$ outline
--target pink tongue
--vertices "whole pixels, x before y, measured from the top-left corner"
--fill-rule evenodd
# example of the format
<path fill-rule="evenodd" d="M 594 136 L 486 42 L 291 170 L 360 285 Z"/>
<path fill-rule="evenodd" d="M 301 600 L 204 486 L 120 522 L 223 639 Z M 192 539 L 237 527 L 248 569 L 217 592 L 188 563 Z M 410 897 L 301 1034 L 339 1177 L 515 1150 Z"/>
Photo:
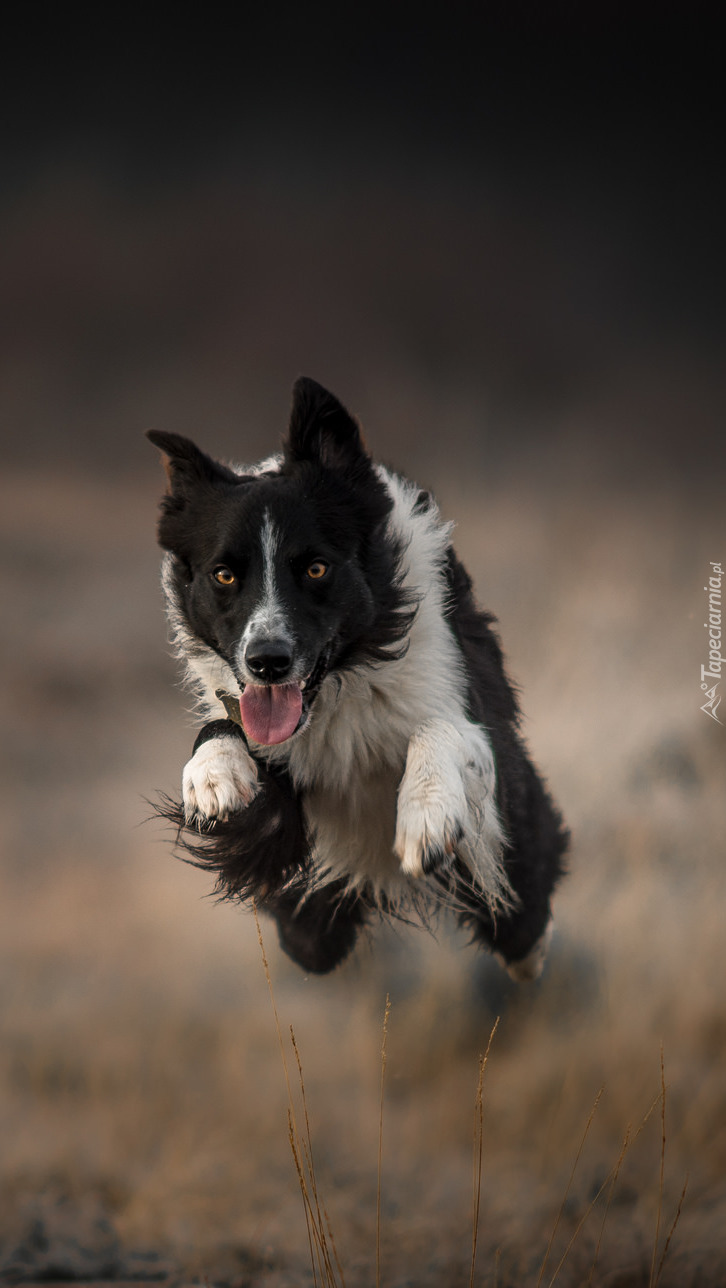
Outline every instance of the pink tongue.
<path fill-rule="evenodd" d="M 263 745 L 270 745 L 284 742 L 295 732 L 302 712 L 302 693 L 299 684 L 264 686 L 248 684 L 240 698 L 240 714 L 245 731 L 252 740 Z"/>

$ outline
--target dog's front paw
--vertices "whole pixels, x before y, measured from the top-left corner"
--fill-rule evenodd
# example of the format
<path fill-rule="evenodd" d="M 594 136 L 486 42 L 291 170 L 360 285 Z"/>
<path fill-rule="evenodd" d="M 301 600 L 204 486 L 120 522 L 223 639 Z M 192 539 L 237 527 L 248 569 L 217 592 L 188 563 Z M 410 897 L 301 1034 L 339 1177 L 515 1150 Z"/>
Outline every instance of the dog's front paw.
<path fill-rule="evenodd" d="M 445 869 L 454 857 L 457 843 L 462 839 L 464 832 L 463 823 L 444 809 L 427 807 L 399 811 L 394 849 L 404 872 L 413 877 L 420 877 Z"/>
<path fill-rule="evenodd" d="M 468 806 L 461 777 L 450 765 L 434 763 L 429 756 L 418 754 L 417 748 L 412 756 L 410 749 L 405 773 L 399 789 L 396 832 L 394 849 L 404 872 L 413 877 L 419 877 L 445 868 L 454 856 L 456 847 L 464 834 L 468 815 Z"/>
<path fill-rule="evenodd" d="M 209 739 L 200 746 L 184 769 L 182 782 L 184 811 L 188 823 L 227 817 L 249 805 L 259 790 L 257 768 L 240 738 L 220 737 Z"/>

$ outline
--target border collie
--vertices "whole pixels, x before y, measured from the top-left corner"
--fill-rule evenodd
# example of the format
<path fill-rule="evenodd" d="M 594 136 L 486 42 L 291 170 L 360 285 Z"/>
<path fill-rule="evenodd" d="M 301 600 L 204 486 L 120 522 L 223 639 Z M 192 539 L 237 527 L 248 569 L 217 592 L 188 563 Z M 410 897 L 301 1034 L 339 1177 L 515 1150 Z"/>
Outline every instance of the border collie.
<path fill-rule="evenodd" d="M 520 740 L 518 702 L 505 673 L 493 617 L 476 607 L 470 579 L 451 546 L 451 530 L 429 494 L 370 459 L 355 421 L 335 397 L 309 378 L 295 384 L 290 424 L 280 454 L 251 467 L 227 467 L 176 434 L 153 431 L 147 436 L 163 453 L 169 488 L 161 503 L 158 537 L 165 554 L 162 577 L 172 635 L 205 721 L 183 773 L 183 801 L 162 804 L 190 861 L 213 871 L 219 896 L 251 901 L 276 919 L 282 948 L 306 971 L 328 972 L 344 959 L 374 911 L 396 915 L 450 905 L 475 940 L 495 953 L 516 979 L 534 979 L 543 965 L 551 927 L 550 897 L 561 872 L 568 839 L 562 820 Z"/>

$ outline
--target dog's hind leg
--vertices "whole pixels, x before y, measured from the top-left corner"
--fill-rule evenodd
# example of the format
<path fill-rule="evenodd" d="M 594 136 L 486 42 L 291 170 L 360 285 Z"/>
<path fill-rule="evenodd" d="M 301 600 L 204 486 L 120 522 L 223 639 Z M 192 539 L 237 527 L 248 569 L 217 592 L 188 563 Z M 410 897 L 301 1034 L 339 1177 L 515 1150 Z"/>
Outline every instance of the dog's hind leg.
<path fill-rule="evenodd" d="M 347 882 L 335 881 L 306 894 L 295 888 L 281 893 L 263 904 L 264 911 L 273 916 L 277 922 L 280 945 L 285 953 L 306 971 L 318 974 L 328 973 L 341 963 L 352 951 L 359 931 L 366 920 L 368 906 L 363 895 L 347 892 Z"/>
<path fill-rule="evenodd" d="M 460 912 L 459 919 L 472 933 L 472 939 L 489 949 L 516 982 L 528 982 L 538 978 L 544 967 L 552 936 L 553 925 L 548 901 L 537 907 L 528 906 L 513 913 L 502 913 L 493 918 L 490 910 L 482 905 L 475 909 L 471 891 L 464 892 L 460 889 L 457 896 L 460 903 L 471 902 L 472 910 Z"/>
<path fill-rule="evenodd" d="M 564 869 L 563 858 L 569 839 L 561 817 L 537 772 L 527 759 L 523 758 L 517 782 L 510 787 L 511 813 L 505 819 L 508 841 L 503 854 L 503 864 L 513 896 L 511 905 L 494 914 L 468 882 L 463 871 L 455 875 L 454 888 L 461 911 L 460 919 L 473 933 L 474 940 L 482 943 L 494 953 L 515 980 L 524 981 L 536 978 L 543 968 L 552 933 L 551 906 L 552 892 Z"/>

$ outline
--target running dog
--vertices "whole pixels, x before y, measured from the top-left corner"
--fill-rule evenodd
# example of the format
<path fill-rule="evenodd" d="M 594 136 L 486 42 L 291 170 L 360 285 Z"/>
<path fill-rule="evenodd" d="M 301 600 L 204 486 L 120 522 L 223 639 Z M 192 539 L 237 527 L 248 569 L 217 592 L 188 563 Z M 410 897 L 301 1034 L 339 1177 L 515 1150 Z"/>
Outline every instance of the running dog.
<path fill-rule="evenodd" d="M 476 606 L 470 578 L 451 547 L 451 532 L 430 494 L 370 459 L 356 422 L 336 398 L 309 377 L 294 386 L 291 420 L 280 454 L 251 467 L 221 465 L 178 434 L 151 431 L 148 437 L 163 453 L 169 488 L 161 503 L 158 537 L 164 552 L 162 578 L 172 636 L 205 721 L 183 773 L 183 800 L 159 807 L 177 825 L 180 842 L 190 860 L 214 872 L 219 896 L 250 901 L 276 919 L 282 948 L 307 972 L 329 972 L 349 954 L 361 928 L 376 913 L 398 915 L 450 906 L 475 940 L 496 954 L 516 979 L 534 979 L 543 965 L 551 927 L 551 894 L 561 874 L 568 837 L 562 821 L 520 738 L 518 702 L 508 680 L 493 617 Z"/>

